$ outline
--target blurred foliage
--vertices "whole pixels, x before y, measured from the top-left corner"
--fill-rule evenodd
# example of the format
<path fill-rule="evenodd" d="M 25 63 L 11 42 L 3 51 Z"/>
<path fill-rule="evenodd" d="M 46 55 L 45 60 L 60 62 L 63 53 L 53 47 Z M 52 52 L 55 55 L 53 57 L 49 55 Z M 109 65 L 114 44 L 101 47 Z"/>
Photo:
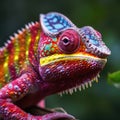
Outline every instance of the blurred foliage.
<path fill-rule="evenodd" d="M 107 79 L 107 74 L 108 72 L 112 72 L 120 69 L 120 52 L 119 54 L 120 48 L 120 14 L 119 16 L 120 8 L 120 1 L 118 0 L 1 0 L 0 3 L 0 46 L 2 46 L 5 41 L 10 38 L 7 36 L 13 35 L 14 32 L 21 28 L 26 24 L 29 22 L 34 21 L 38 21 L 39 19 L 39 14 L 42 13 L 46 13 L 52 11 L 56 11 L 64 14 L 70 18 L 73 23 L 80 27 L 87 25 L 93 26 L 96 29 L 102 33 L 103 37 L 103 41 L 105 41 L 106 45 L 111 49 L 112 53 L 110 57 L 108 58 L 108 62 L 106 66 L 102 72 L 98 84 L 93 84 L 93 87 L 89 88 L 84 91 L 74 93 L 71 97 L 71 95 L 63 95 L 63 97 L 59 97 L 58 95 L 53 95 L 47 98 L 47 105 L 49 108 L 58 107 L 62 107 L 68 112 L 72 114 L 81 120 L 119 120 L 120 118 L 120 91 L 114 87 L 109 85 L 106 81 Z"/>
<path fill-rule="evenodd" d="M 108 83 L 113 85 L 118 88 L 120 88 L 120 71 L 115 71 L 117 72 L 109 73 L 108 76 Z"/>

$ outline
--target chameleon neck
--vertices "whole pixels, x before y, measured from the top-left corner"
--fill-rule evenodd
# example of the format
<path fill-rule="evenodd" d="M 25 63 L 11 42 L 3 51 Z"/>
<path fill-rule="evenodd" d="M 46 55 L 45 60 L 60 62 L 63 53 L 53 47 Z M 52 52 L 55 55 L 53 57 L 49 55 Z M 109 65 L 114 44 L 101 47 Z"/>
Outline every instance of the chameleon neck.
<path fill-rule="evenodd" d="M 10 37 L 10 39 L 6 45 L 5 46 L 5 47 L 0 49 L 0 69 L 1 67 L 0 74 L 0 88 L 6 84 L 12 79 L 12 80 L 16 78 L 24 67 L 25 70 L 25 67 L 28 63 L 36 68 L 37 68 L 36 65 L 38 65 L 37 62 L 38 61 L 37 58 L 38 54 L 37 53 L 38 44 L 40 36 L 40 25 L 37 21 L 36 23 L 26 25 L 26 28 L 21 30 L 22 31 L 18 31 L 18 34 L 15 34 L 14 37 Z"/>

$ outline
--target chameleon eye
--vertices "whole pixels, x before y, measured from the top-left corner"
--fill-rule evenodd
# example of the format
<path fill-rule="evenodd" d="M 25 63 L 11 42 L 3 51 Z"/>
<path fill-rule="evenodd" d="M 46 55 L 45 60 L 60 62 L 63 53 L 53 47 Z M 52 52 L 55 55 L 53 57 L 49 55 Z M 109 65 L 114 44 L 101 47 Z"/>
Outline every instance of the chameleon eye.
<path fill-rule="evenodd" d="M 75 52 L 78 48 L 80 44 L 80 38 L 78 34 L 73 30 L 67 30 L 61 34 L 59 38 L 58 45 L 60 50 L 65 53 L 71 53 Z"/>

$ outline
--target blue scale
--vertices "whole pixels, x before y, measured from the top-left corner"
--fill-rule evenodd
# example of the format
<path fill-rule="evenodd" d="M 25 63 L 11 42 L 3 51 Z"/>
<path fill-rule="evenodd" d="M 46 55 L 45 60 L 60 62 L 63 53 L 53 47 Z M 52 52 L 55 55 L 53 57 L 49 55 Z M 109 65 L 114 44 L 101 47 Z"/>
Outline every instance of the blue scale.
<path fill-rule="evenodd" d="M 44 15 L 42 14 L 40 17 L 40 21 L 43 29 L 45 33 L 51 34 L 52 35 L 57 34 L 61 31 L 65 29 L 67 29 L 71 27 L 72 27 L 76 26 L 67 18 L 63 15 L 59 13 L 53 12 L 49 13 Z"/>

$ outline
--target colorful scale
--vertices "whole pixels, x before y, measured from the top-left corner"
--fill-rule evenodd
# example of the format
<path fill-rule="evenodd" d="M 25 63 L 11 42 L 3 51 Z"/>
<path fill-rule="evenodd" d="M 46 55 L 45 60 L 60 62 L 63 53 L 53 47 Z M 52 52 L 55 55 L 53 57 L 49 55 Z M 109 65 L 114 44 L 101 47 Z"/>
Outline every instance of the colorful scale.
<path fill-rule="evenodd" d="M 14 34 L 14 37 L 10 37 L 10 41 L 5 45 L 5 47 L 0 50 L 0 65 L 1 69 L 0 74 L 0 88 L 6 84 L 11 80 L 14 80 L 19 74 L 21 69 L 23 69 L 27 62 L 28 65 L 31 60 L 34 65 L 35 57 L 32 56 L 32 53 L 36 53 L 37 52 L 38 42 L 40 34 L 40 26 L 38 22 L 30 24 L 24 29 L 21 30 L 23 31 L 18 31 L 18 34 Z"/>
<path fill-rule="evenodd" d="M 48 36 L 47 36 L 43 33 L 41 34 L 40 45 L 40 58 L 43 57 L 49 56 L 55 53 L 59 53 L 60 52 L 57 45 L 58 39 L 56 37 L 52 38 Z"/>

